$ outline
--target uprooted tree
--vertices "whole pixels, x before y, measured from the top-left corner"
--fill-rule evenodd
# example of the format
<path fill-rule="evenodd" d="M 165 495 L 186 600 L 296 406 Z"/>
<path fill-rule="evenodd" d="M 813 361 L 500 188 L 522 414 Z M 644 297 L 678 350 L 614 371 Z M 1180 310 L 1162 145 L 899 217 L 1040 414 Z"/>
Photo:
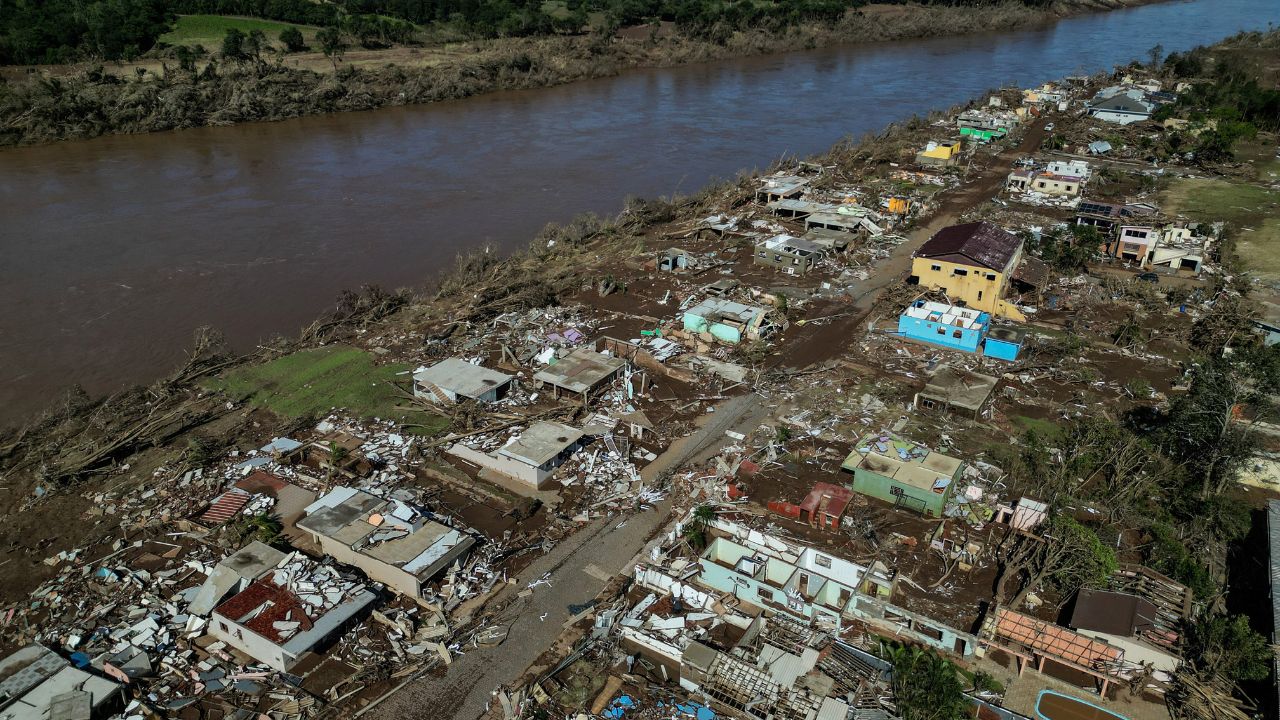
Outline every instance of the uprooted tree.
<path fill-rule="evenodd" d="M 1094 531 L 1059 509 L 1041 527 L 1039 537 L 1010 530 L 1000 543 L 1008 549 L 1002 554 L 996 584 L 996 603 L 1017 608 L 1031 591 L 1047 583 L 1065 599 L 1081 587 L 1103 584 L 1119 567 L 1114 550 L 1100 540 Z"/>

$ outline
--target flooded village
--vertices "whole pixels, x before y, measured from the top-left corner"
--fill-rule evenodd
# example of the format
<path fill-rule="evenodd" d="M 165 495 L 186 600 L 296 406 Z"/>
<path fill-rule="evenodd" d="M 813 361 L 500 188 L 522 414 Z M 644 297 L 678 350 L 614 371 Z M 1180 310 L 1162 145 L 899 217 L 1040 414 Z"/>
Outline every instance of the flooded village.
<path fill-rule="evenodd" d="M 1250 83 L 1278 96 L 1280 34 L 1244 34 L 1213 48 L 1027 88 L 1005 88 L 866 138 L 678 198 L 630 201 L 616 218 L 587 217 L 545 230 L 516 256 L 470 253 L 426 296 L 364 288 L 302 334 L 237 357 L 203 332 L 186 365 L 158 383 L 95 402 L 76 396 L 0 440 L 0 469 L 22 509 L 6 520 L 0 612 L 0 718 L 487 718 L 827 720 L 898 718 L 1255 718 L 1274 713 L 1273 590 L 1280 553 L 1279 341 L 1280 165 L 1274 126 L 1228 135 L 1252 110 L 1214 114 L 1225 88 Z"/>

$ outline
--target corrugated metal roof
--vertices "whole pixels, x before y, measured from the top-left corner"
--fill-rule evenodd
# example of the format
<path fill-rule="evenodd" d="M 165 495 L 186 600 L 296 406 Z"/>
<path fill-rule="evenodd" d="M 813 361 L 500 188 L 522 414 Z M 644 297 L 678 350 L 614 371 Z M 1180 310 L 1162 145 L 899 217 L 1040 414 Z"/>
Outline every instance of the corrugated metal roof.
<path fill-rule="evenodd" d="M 916 253 L 916 257 L 944 259 L 953 262 L 980 266 L 1003 272 L 1022 246 L 1022 239 L 989 222 L 983 221 L 946 227 L 935 234 Z M 967 258 L 970 262 L 966 263 L 960 258 Z"/>

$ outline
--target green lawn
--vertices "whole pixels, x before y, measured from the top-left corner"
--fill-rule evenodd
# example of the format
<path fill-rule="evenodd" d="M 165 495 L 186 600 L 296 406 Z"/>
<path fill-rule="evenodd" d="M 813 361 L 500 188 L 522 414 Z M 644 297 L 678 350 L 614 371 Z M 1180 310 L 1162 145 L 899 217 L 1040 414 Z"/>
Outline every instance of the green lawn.
<path fill-rule="evenodd" d="M 214 50 L 219 47 L 227 31 L 232 28 L 237 28 L 247 34 L 253 30 L 261 30 L 273 44 L 279 46 L 279 32 L 292 25 L 288 23 L 245 17 L 214 15 L 181 15 L 177 20 L 172 30 L 159 38 L 162 42 L 172 45 L 202 45 L 209 50 Z M 314 45 L 315 34 L 320 29 L 314 26 L 297 25 L 308 45 Z"/>
<path fill-rule="evenodd" d="M 230 397 L 263 407 L 287 418 L 322 417 L 334 408 L 344 409 L 357 416 L 368 418 L 390 418 L 427 426 L 421 433 L 431 434 L 444 428 L 447 420 L 430 414 L 396 408 L 409 405 L 392 381 L 407 382 L 407 376 L 397 374 L 412 369 L 409 365 L 375 365 L 369 352 L 345 346 L 335 346 L 297 352 L 263 364 L 238 368 L 207 383 L 209 387 L 225 392 Z"/>
<path fill-rule="evenodd" d="M 1236 227 L 1237 253 L 1247 266 L 1261 276 L 1273 280 L 1280 280 L 1280 191 L 1257 185 L 1214 179 L 1197 179 L 1181 178 L 1173 182 L 1163 197 L 1165 210 L 1172 214 L 1180 214 L 1201 222 L 1225 221 Z"/>
<path fill-rule="evenodd" d="M 1046 419 L 1033 418 L 1023 415 L 1015 415 L 1010 418 L 1014 424 L 1022 431 L 1035 430 L 1042 438 L 1051 439 L 1059 437 L 1061 432 L 1056 423 Z"/>

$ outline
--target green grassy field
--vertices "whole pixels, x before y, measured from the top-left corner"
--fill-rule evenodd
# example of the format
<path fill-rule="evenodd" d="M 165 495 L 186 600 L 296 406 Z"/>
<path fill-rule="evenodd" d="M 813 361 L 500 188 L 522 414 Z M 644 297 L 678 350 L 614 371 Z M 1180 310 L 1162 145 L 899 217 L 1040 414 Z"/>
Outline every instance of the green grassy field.
<path fill-rule="evenodd" d="M 237 28 L 247 34 L 253 30 L 261 30 L 274 45 L 280 45 L 278 40 L 280 32 L 292 24 L 254 18 L 214 15 L 181 15 L 171 31 L 161 36 L 160 40 L 166 44 L 193 46 L 199 44 L 210 50 L 217 49 L 228 29 Z M 314 45 L 315 34 L 320 29 L 313 26 L 297 25 L 308 45 Z"/>
<path fill-rule="evenodd" d="M 239 368 L 206 384 L 211 388 L 219 390 L 238 400 L 243 400 L 289 418 L 321 417 L 334 408 L 342 408 L 359 417 L 393 419 L 426 426 L 420 429 L 421 434 L 431 434 L 445 427 L 445 419 L 421 412 L 396 409 L 408 405 L 392 381 L 406 381 L 407 376 L 397 374 L 412 369 L 407 365 L 375 365 L 370 353 L 350 347 L 335 346 L 297 352 L 260 365 Z"/>
<path fill-rule="evenodd" d="M 1246 266 L 1265 279 L 1280 280 L 1280 191 L 1257 185 L 1215 179 L 1181 178 L 1174 181 L 1163 195 L 1163 205 L 1168 213 L 1184 215 L 1200 222 L 1226 221 L 1236 228 L 1237 251 Z"/>

